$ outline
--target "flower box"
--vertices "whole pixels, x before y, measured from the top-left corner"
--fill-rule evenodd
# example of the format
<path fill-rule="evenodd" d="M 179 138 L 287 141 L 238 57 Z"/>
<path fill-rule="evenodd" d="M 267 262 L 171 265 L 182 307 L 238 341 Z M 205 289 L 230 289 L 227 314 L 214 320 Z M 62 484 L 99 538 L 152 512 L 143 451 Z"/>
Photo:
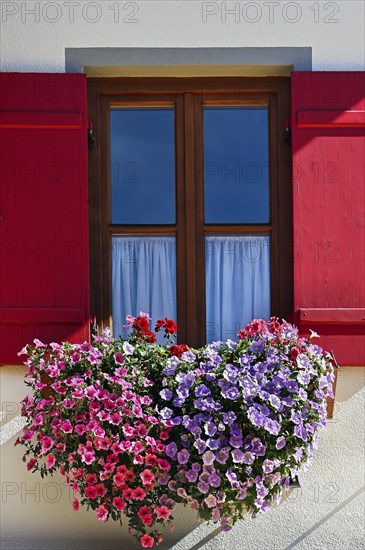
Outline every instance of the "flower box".
<path fill-rule="evenodd" d="M 288 492 L 301 466 L 309 467 L 318 441 L 318 432 L 326 423 L 327 397 L 332 395 L 331 385 L 334 379 L 331 357 L 310 339 L 299 338 L 296 327 L 285 322 L 255 320 L 238 333 L 238 341 L 216 342 L 197 350 L 173 343 L 176 324 L 166 318 L 158 322 L 155 330 L 164 330 L 168 345 L 157 345 L 154 333 L 150 330 L 148 315 L 141 313 L 137 318 L 127 317 L 132 333 L 127 340 L 112 338 L 108 330 L 93 338 L 93 342 L 74 345 L 67 343 L 45 345 L 38 340 L 21 351 L 28 354 L 28 383 L 34 392 L 23 401 L 23 414 L 27 419 L 24 435 L 16 442 L 26 446 L 25 458 L 28 470 L 44 476 L 58 471 L 75 492 L 73 506 L 76 511 L 83 504 L 94 511 L 98 520 L 127 521 L 143 547 L 151 547 L 162 542 L 160 527 L 173 521 L 173 509 L 178 502 L 188 505 L 207 521 L 220 522 L 222 529 L 227 530 L 247 513 L 253 516 L 268 510 L 273 503 L 280 503 Z"/>

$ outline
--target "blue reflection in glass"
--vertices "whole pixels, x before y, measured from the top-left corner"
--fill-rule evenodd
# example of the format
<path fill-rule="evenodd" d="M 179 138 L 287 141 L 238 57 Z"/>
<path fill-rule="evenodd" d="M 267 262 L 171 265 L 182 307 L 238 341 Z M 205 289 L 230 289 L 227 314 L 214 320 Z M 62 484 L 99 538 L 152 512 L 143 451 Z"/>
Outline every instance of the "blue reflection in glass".
<path fill-rule="evenodd" d="M 269 207 L 268 112 L 266 108 L 248 107 L 205 107 L 204 112 L 204 177 L 205 223 L 268 223 L 270 219 Z"/>
<path fill-rule="evenodd" d="M 175 151 L 174 108 L 114 108 L 110 112 L 111 154 L 111 220 L 113 224 L 174 224 L 176 216 L 175 211 Z"/>

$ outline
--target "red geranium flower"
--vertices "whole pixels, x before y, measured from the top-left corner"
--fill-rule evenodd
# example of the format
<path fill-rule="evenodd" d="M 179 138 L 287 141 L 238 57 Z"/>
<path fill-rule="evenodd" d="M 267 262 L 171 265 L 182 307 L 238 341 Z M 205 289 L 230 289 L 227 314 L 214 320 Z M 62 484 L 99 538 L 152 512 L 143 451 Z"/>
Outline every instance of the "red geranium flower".
<path fill-rule="evenodd" d="M 170 356 L 175 356 L 180 359 L 182 355 L 184 352 L 188 351 L 188 347 L 184 344 L 179 344 L 181 345 L 174 345 L 170 346 L 169 351 Z"/>
<path fill-rule="evenodd" d="M 132 327 L 136 330 L 143 333 L 146 331 L 149 331 L 149 326 L 148 319 L 144 317 L 138 316 L 134 321 Z"/>
<path fill-rule="evenodd" d="M 172 320 L 166 317 L 162 320 L 158 320 L 155 326 L 155 331 L 160 331 L 163 327 L 165 331 L 165 332 L 171 334 L 175 334 L 177 331 L 177 324 Z"/>

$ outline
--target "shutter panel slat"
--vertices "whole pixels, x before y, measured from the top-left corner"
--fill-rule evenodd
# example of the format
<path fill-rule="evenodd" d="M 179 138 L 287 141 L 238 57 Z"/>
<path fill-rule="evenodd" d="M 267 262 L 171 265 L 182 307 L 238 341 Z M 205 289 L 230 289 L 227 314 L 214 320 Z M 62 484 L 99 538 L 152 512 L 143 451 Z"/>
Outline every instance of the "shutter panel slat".
<path fill-rule="evenodd" d="M 0 78 L 1 111 L 0 118 L 1 159 L 0 210 L 0 364 L 20 364 L 25 357 L 18 357 L 17 352 L 36 337 L 45 342 L 69 340 L 74 343 L 89 340 L 89 270 L 87 168 L 87 120 L 86 75 L 11 73 L 1 73 Z"/>
<path fill-rule="evenodd" d="M 310 328 L 322 335 L 321 344 L 325 349 L 333 351 L 339 364 L 352 366 L 365 365 L 365 291 L 364 270 L 365 260 L 364 219 L 365 113 L 365 74 L 345 72 L 292 73 L 292 122 L 293 182 L 293 217 L 294 243 L 298 253 L 294 265 L 294 318 L 303 334 L 307 334 Z"/>
<path fill-rule="evenodd" d="M 76 130 L 82 128 L 82 113 L 43 113 L 21 112 L 4 112 L 4 111 L 0 113 L 0 129 L 72 129 Z"/>

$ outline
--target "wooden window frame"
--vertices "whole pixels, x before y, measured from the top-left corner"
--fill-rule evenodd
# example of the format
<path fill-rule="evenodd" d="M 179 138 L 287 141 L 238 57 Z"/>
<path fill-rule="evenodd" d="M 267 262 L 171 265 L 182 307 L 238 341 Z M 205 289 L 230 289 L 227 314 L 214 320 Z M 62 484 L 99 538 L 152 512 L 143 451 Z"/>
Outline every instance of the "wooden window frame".
<path fill-rule="evenodd" d="M 245 77 L 175 78 L 88 78 L 88 113 L 95 132 L 95 146 L 89 153 L 90 264 L 91 310 L 99 327 L 111 326 L 111 234 L 176 234 L 177 266 L 185 265 L 185 269 L 177 269 L 177 305 L 180 342 L 186 342 L 192 346 L 201 346 L 205 340 L 205 264 L 204 243 L 205 235 L 217 234 L 245 235 L 269 234 L 270 240 L 271 313 L 281 318 L 288 318 L 293 312 L 293 289 L 291 149 L 284 141 L 283 134 L 286 120 L 290 118 L 290 79 L 285 77 L 249 78 Z M 109 108 L 119 106 L 175 106 L 176 225 L 153 225 L 123 226 L 110 224 L 110 149 Z M 204 224 L 203 137 L 203 105 L 269 106 L 269 144 L 270 224 Z"/>

